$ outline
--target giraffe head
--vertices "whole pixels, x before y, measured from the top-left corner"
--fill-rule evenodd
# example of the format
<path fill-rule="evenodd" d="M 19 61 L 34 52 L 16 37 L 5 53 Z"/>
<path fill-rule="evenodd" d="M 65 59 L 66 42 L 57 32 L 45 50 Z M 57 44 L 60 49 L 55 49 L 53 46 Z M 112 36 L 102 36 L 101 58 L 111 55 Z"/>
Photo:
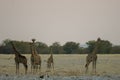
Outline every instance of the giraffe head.
<path fill-rule="evenodd" d="M 32 39 L 33 44 L 36 40 L 37 39 Z"/>
<path fill-rule="evenodd" d="M 97 42 L 101 41 L 100 36 L 97 40 Z"/>

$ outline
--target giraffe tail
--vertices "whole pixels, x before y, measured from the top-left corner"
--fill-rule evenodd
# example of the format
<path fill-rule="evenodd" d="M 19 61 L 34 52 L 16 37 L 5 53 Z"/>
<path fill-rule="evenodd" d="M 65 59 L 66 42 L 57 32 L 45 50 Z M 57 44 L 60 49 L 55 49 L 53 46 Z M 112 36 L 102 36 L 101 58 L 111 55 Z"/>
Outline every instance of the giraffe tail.
<path fill-rule="evenodd" d="M 28 70 L 28 65 L 26 64 L 24 64 L 25 69 Z"/>
<path fill-rule="evenodd" d="M 89 66 L 87 65 L 86 63 L 85 67 Z"/>
<path fill-rule="evenodd" d="M 25 74 L 27 74 L 28 66 L 27 64 L 24 64 L 25 70 Z"/>

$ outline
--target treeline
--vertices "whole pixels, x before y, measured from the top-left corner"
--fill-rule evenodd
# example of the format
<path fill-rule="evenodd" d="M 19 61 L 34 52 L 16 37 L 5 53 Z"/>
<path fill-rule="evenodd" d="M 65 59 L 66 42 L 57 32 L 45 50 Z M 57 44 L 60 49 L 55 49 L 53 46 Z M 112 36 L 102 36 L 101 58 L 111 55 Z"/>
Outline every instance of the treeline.
<path fill-rule="evenodd" d="M 91 53 L 93 50 L 95 46 L 96 41 L 95 40 L 91 40 L 91 41 L 86 42 L 87 47 L 82 47 L 81 48 L 80 43 L 72 42 L 67 42 L 63 45 L 62 45 L 58 42 L 56 42 L 49 46 L 45 43 L 41 42 L 35 42 L 35 46 L 38 53 L 41 54 L 49 54 L 50 49 L 52 46 L 52 52 L 55 54 L 80 54 Z M 101 54 L 120 54 L 120 46 L 116 45 L 117 46 L 113 46 L 111 42 L 107 40 L 102 40 L 100 44 L 99 43 L 100 47 L 98 53 Z M 15 45 L 17 50 L 22 53 L 25 54 L 30 54 L 30 45 L 29 43 L 31 42 L 19 41 L 15 41 L 14 39 L 14 45 Z M 0 53 L 3 54 L 10 54 L 14 53 L 14 52 L 10 43 L 11 40 L 9 39 L 5 39 L 7 40 L 4 40 L 0 46 Z"/>

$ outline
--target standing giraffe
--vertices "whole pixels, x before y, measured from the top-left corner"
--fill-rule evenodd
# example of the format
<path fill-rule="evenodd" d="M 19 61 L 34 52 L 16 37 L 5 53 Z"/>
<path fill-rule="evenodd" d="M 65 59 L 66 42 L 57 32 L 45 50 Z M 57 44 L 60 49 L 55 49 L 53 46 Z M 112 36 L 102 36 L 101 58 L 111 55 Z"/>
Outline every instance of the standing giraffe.
<path fill-rule="evenodd" d="M 96 66 L 97 56 L 99 44 L 101 40 L 102 39 L 98 38 L 96 43 L 95 46 L 95 47 L 92 53 L 90 55 L 89 53 L 87 57 L 86 58 L 86 62 L 85 69 L 86 67 L 86 72 L 87 74 L 89 64 L 92 62 L 92 68 L 93 72 L 97 73 L 96 72 Z"/>
<path fill-rule="evenodd" d="M 30 43 L 31 56 L 30 58 L 31 62 L 31 71 L 33 74 L 33 69 L 35 68 L 34 61 L 34 55 L 33 46 L 32 48 L 33 43 Z"/>
<path fill-rule="evenodd" d="M 50 69 L 52 67 L 54 71 L 54 62 L 53 58 L 52 47 L 50 50 L 50 56 L 47 61 L 47 68 Z"/>
<path fill-rule="evenodd" d="M 33 73 L 35 69 L 36 73 L 38 69 L 41 70 L 41 58 L 37 53 L 36 49 L 35 48 L 35 39 L 32 39 L 32 43 L 30 43 L 31 53 L 31 72 Z"/>
<path fill-rule="evenodd" d="M 27 64 L 27 58 L 19 53 L 16 49 L 12 41 L 11 40 L 11 44 L 13 49 L 15 53 L 15 58 L 14 58 L 16 66 L 16 74 L 19 74 L 19 63 L 22 63 L 24 65 L 25 69 L 25 75 L 27 72 L 28 67 Z"/>

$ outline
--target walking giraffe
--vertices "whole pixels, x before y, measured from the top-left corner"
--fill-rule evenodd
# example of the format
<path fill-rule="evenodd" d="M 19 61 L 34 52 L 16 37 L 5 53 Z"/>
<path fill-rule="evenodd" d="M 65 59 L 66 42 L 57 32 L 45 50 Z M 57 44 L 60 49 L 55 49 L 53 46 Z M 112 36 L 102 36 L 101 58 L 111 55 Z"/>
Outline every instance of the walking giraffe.
<path fill-rule="evenodd" d="M 92 53 L 90 55 L 89 53 L 87 57 L 86 58 L 86 62 L 85 69 L 86 67 L 86 72 L 87 74 L 89 64 L 92 62 L 92 68 L 93 72 L 97 73 L 96 72 L 96 66 L 97 56 L 99 45 L 99 44 L 101 40 L 102 39 L 98 38 L 96 44 L 95 42 L 95 47 Z"/>
<path fill-rule="evenodd" d="M 31 55 L 31 71 L 33 74 L 34 70 L 37 72 L 38 68 L 40 72 L 41 68 L 41 58 L 37 53 L 35 46 L 35 39 L 32 39 L 32 43 L 30 43 Z"/>
<path fill-rule="evenodd" d="M 50 56 L 47 61 L 47 67 L 48 69 L 53 68 L 54 71 L 54 62 L 53 58 L 52 47 L 50 50 Z"/>
<path fill-rule="evenodd" d="M 16 74 L 19 74 L 19 63 L 22 63 L 24 65 L 25 69 L 25 75 L 27 72 L 28 67 L 27 64 L 27 58 L 24 56 L 20 54 L 21 53 L 17 51 L 12 41 L 11 40 L 11 44 L 13 49 L 15 53 L 15 58 L 14 58 L 16 66 Z"/>

